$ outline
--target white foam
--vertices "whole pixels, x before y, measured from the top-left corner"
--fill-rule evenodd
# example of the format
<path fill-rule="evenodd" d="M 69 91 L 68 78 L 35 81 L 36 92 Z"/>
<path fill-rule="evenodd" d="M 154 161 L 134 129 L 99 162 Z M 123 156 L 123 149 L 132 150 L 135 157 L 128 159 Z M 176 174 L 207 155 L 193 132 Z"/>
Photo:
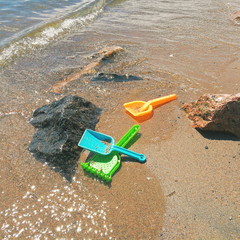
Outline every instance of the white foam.
<path fill-rule="evenodd" d="M 100 9 L 95 11 L 83 17 L 65 19 L 61 24 L 61 25 L 57 27 L 52 26 L 44 29 L 39 33 L 34 34 L 38 36 L 30 37 L 25 37 L 22 39 L 18 41 L 13 43 L 9 46 L 5 48 L 4 49 L 0 55 L 0 64 L 5 62 L 4 61 L 10 60 L 12 57 L 17 56 L 23 54 L 28 50 L 33 50 L 39 47 L 42 47 L 48 44 L 53 40 L 57 38 L 59 35 L 69 31 L 71 31 L 71 29 L 83 27 L 93 21 L 103 10 L 102 8 Z"/>

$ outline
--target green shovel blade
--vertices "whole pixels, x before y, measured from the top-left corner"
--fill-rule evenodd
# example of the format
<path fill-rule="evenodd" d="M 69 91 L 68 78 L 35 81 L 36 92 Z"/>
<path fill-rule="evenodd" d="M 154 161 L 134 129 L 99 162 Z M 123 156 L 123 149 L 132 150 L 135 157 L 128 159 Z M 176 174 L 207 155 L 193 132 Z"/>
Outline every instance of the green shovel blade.
<path fill-rule="evenodd" d="M 111 181 L 112 176 L 117 170 L 120 167 L 121 163 L 121 158 L 120 154 L 116 152 L 113 152 L 108 155 L 95 154 L 89 161 L 85 163 L 81 163 L 82 168 L 87 171 L 100 178 L 108 182 Z M 121 147 L 125 147 L 134 137 L 137 133 L 139 131 L 140 127 L 139 125 L 134 125 L 117 143 L 116 145 Z"/>

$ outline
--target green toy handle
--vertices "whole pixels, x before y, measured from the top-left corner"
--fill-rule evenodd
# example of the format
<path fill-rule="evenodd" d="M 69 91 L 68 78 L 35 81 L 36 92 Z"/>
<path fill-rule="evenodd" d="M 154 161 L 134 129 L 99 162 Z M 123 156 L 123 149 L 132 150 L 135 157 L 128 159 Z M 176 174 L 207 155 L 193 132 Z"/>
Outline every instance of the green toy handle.
<path fill-rule="evenodd" d="M 134 125 L 122 138 L 118 141 L 116 145 L 120 147 L 125 147 L 132 139 L 136 134 L 139 131 L 140 127 L 139 125 Z"/>
<path fill-rule="evenodd" d="M 139 125 L 134 125 L 118 142 L 114 147 L 114 150 L 118 149 L 117 152 L 120 153 L 125 154 L 132 157 L 136 159 L 140 162 L 145 162 L 146 160 L 146 159 L 145 155 L 136 153 L 132 154 L 133 152 L 129 150 L 125 149 L 123 149 L 133 138 L 136 134 L 139 131 L 140 127 Z M 129 154 L 130 152 L 130 156 Z M 121 148 L 118 148 L 119 147 Z"/>

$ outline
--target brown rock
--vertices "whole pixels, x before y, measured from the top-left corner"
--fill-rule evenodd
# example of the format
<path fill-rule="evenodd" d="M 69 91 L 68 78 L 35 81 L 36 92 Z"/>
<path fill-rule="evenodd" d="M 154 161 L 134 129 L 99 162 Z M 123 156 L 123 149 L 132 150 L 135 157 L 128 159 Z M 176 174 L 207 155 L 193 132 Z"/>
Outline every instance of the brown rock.
<path fill-rule="evenodd" d="M 231 14 L 230 18 L 231 20 L 237 22 L 235 23 L 240 23 L 240 10 L 237 11 Z"/>
<path fill-rule="evenodd" d="M 106 47 L 100 50 L 99 53 L 101 56 L 102 57 L 110 57 L 114 55 L 116 53 L 122 52 L 124 49 L 122 47 L 116 46 L 112 46 L 110 47 Z"/>
<path fill-rule="evenodd" d="M 233 134 L 238 137 L 240 137 L 240 93 L 235 95 L 223 94 L 210 94 L 202 95 L 196 102 L 190 103 L 186 103 L 181 107 L 186 112 L 189 119 L 193 121 L 193 127 L 199 129 L 207 131 L 227 132 Z"/>

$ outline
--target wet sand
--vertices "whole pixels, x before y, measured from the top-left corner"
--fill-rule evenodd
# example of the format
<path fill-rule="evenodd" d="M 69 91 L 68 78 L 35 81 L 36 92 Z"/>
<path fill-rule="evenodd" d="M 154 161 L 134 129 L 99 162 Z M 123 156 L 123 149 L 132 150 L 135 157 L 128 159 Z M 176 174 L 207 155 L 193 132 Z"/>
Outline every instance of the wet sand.
<path fill-rule="evenodd" d="M 0 217 L 1 239 L 97 239 L 218 239 L 239 239 L 240 228 L 239 199 L 239 177 L 240 141 L 234 137 L 221 134 L 212 134 L 204 135 L 192 128 L 181 107 L 181 103 L 196 100 L 200 94 L 221 92 L 234 93 L 240 89 L 237 80 L 240 67 L 237 60 L 233 62 L 236 73 L 227 68 L 218 74 L 222 81 L 216 86 L 205 79 L 199 82 L 189 76 L 178 74 L 161 69 L 161 60 L 157 61 L 146 49 L 141 49 L 137 43 L 111 36 L 110 41 L 108 35 L 97 36 L 90 31 L 68 38 L 40 52 L 21 59 L 1 70 L 1 82 L 2 86 L 0 116 L 1 133 L 0 176 Z M 135 162 L 128 158 L 123 158 L 121 169 L 114 176 L 110 185 L 92 178 L 79 167 L 72 183 L 68 182 L 58 174 L 34 159 L 27 149 L 35 130 L 28 122 L 36 108 L 69 94 L 78 95 L 92 102 L 103 110 L 96 130 L 112 136 L 117 140 L 136 122 L 124 112 L 123 103 L 135 100 L 146 100 L 171 94 L 177 94 L 178 99 L 155 109 L 153 117 L 147 121 L 140 123 L 140 131 L 141 137 L 130 149 L 147 155 L 147 162 L 143 164 Z M 76 70 L 84 67 L 93 60 L 88 57 L 105 46 L 119 45 L 124 48 L 124 52 L 117 55 L 102 66 L 98 72 L 134 75 L 143 80 L 124 82 L 101 82 L 91 81 L 92 75 L 85 76 L 69 84 L 62 95 L 55 95 L 47 91 L 51 86 Z M 79 162 L 84 161 L 85 156 L 81 155 Z M 158 54 L 165 54 L 160 48 Z"/>

